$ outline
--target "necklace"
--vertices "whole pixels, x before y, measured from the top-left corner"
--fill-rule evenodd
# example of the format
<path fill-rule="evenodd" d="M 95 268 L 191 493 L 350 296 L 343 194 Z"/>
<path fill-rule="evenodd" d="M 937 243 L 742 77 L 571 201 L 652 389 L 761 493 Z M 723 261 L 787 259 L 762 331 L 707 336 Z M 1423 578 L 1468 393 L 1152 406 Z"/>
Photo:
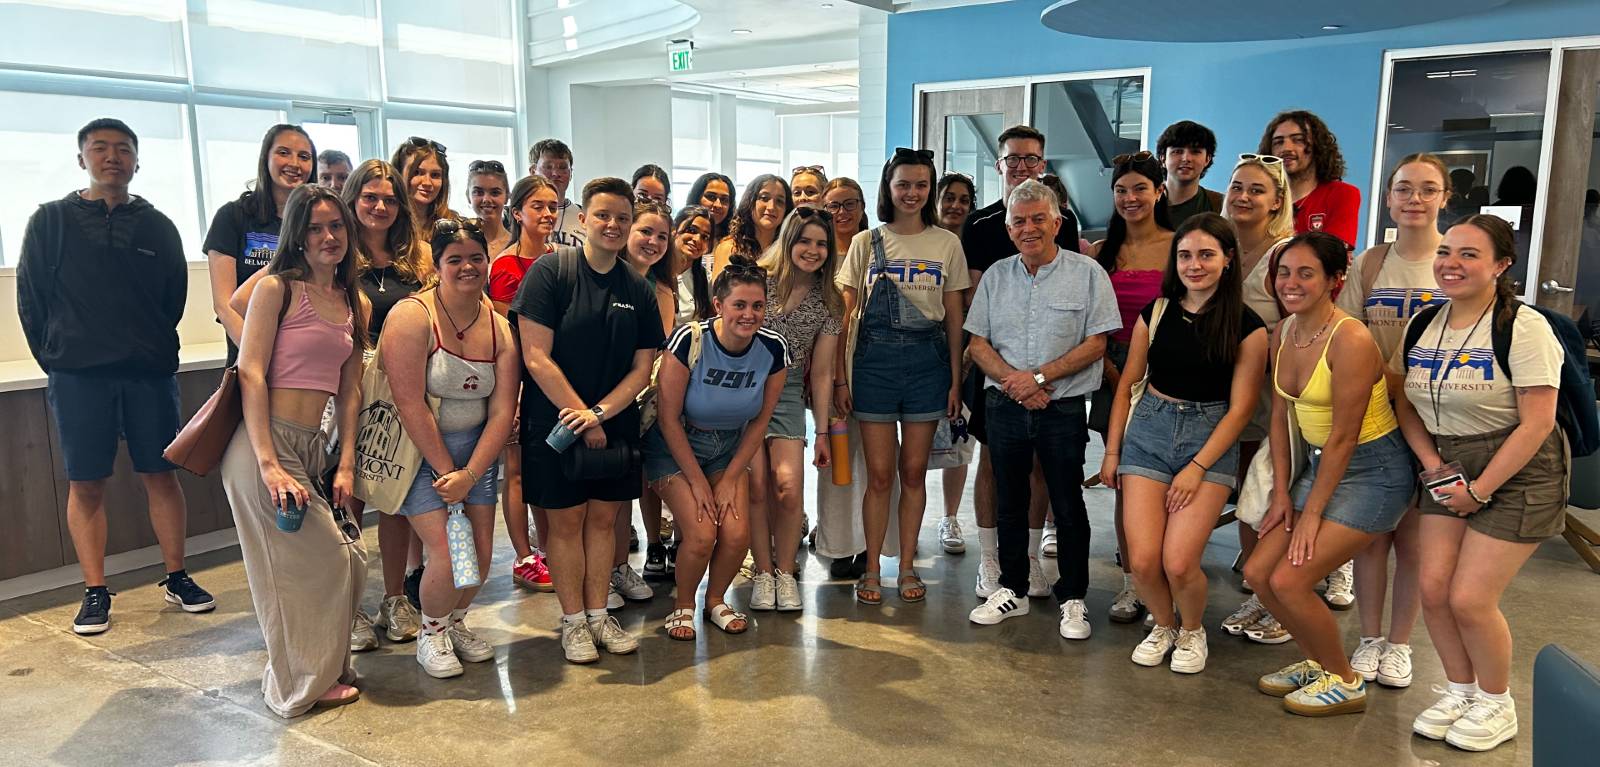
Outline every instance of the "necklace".
<path fill-rule="evenodd" d="M 464 328 L 459 326 L 453 318 L 442 300 L 436 295 L 435 298 L 436 302 L 451 324 L 455 332 L 455 335 L 458 340 L 463 340 L 467 331 L 471 329 L 483 314 L 481 300 L 479 303 L 473 318 Z"/>
<path fill-rule="evenodd" d="M 388 267 L 383 267 L 375 271 L 378 277 L 378 289 L 379 293 L 386 293 L 385 281 L 388 270 Z"/>
<path fill-rule="evenodd" d="M 1325 333 L 1329 326 L 1334 315 L 1334 311 L 1330 309 L 1327 318 L 1319 329 L 1306 341 L 1302 344 L 1298 339 L 1298 321 L 1292 331 L 1291 342 L 1295 348 L 1302 349 L 1307 348 L 1313 344 Z"/>
<path fill-rule="evenodd" d="M 1469 330 L 1454 354 L 1439 361 L 1439 366 L 1428 381 L 1428 393 L 1435 417 L 1434 426 L 1440 424 L 1440 406 L 1447 379 L 1452 369 L 1462 364 L 1461 358 L 1467 345 L 1493 306 L 1491 301 L 1482 311 Z M 1437 352 L 1442 355 L 1445 342 L 1445 331 L 1449 329 L 1451 305 L 1447 303 L 1443 314 Z M 1436 389 L 1435 381 L 1439 382 Z"/>

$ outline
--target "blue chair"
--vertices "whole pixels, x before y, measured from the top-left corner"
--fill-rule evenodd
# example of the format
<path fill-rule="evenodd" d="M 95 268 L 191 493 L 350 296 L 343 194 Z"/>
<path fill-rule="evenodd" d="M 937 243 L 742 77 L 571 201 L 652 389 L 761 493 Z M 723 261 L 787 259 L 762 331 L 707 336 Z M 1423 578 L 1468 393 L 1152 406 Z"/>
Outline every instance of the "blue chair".
<path fill-rule="evenodd" d="M 1544 647 L 1537 655 L 1534 670 L 1534 710 L 1540 713 L 1533 738 L 1533 764 L 1537 767 L 1594 764 L 1600 761 L 1600 707 L 1600 672 L 1562 647 L 1552 644 Z"/>
<path fill-rule="evenodd" d="M 1591 511 L 1600 508 L 1600 452 L 1573 459 L 1568 506 Z M 1596 573 L 1600 573 L 1600 552 L 1595 551 L 1600 545 L 1600 534 L 1578 519 L 1569 510 L 1565 515 L 1565 525 L 1563 536 L 1577 553 Z"/>

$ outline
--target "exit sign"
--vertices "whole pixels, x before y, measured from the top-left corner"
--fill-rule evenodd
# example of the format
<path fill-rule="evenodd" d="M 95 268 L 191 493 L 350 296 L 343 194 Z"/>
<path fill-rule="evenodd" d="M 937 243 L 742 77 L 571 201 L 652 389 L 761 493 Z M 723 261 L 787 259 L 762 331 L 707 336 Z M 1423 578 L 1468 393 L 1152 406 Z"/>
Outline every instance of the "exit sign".
<path fill-rule="evenodd" d="M 691 71 L 692 66 L 693 42 L 687 41 L 668 43 L 669 63 L 669 71 L 675 73 Z"/>

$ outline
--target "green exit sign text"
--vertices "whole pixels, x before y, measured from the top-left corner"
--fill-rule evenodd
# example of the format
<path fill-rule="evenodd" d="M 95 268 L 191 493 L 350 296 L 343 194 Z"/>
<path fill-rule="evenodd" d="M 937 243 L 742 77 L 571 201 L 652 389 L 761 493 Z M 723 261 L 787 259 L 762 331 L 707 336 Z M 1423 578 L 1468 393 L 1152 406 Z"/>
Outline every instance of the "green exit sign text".
<path fill-rule="evenodd" d="M 669 49 L 669 71 L 674 73 L 690 71 L 692 67 L 692 47 L 686 45 Z"/>

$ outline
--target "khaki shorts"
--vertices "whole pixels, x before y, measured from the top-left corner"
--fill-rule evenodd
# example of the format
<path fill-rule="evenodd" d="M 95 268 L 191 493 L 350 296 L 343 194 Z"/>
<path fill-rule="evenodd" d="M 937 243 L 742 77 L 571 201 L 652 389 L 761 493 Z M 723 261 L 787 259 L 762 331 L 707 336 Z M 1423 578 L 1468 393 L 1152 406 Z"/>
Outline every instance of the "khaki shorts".
<path fill-rule="evenodd" d="M 1569 485 L 1569 455 L 1562 429 L 1557 425 L 1527 464 L 1495 492 L 1489 505 L 1466 517 L 1469 528 L 1489 537 L 1516 543 L 1536 543 L 1561 533 L 1564 528 L 1566 503 Z M 1515 427 L 1472 436 L 1436 436 L 1438 452 L 1445 462 L 1459 461 L 1468 478 L 1479 475 Z M 1433 500 L 1430 494 L 1422 492 L 1419 507 L 1423 514 L 1456 515 Z"/>

